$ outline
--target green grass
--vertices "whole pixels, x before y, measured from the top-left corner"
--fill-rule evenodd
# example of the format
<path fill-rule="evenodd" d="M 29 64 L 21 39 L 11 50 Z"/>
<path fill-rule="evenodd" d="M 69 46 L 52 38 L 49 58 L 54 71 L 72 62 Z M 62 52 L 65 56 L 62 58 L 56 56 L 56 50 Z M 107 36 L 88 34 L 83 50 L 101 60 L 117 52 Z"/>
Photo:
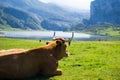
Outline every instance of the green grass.
<path fill-rule="evenodd" d="M 120 39 L 120 28 L 116 26 L 110 26 L 108 25 L 104 26 L 106 25 L 101 26 L 99 25 L 95 25 L 97 26 L 93 26 L 91 29 L 91 27 L 87 28 L 81 32 L 84 32 L 82 33 L 95 34 L 104 35 L 108 36 L 119 37 Z"/>
<path fill-rule="evenodd" d="M 27 49 L 34 48 L 38 47 L 42 45 L 46 45 L 44 44 L 46 43 L 42 42 L 41 43 L 37 40 L 30 40 L 18 39 L 14 39 L 4 38 L 0 38 L 0 51 L 1 49 L 5 49 L 18 48 L 22 48 Z"/>
<path fill-rule="evenodd" d="M 101 29 L 100 31 L 98 28 L 98 34 L 101 34 L 111 36 L 116 36 L 117 37 L 118 36 L 119 38 L 120 34 L 120 30 L 115 30 L 111 27 L 103 30 Z"/>
<path fill-rule="evenodd" d="M 70 53 L 70 56 L 59 61 L 59 68 L 63 70 L 63 75 L 59 76 L 55 76 L 47 78 L 39 77 L 33 78 L 28 80 L 31 80 L 66 80 L 120 80 L 120 41 L 86 41 L 88 42 L 82 41 L 73 41 L 71 46 L 68 46 L 67 48 Z M 42 41 L 40 44 L 39 41 L 35 40 L 26 40 L 14 39 L 4 38 L 0 38 L 0 47 L 1 51 L 3 49 L 20 48 L 23 48 L 28 49 L 38 47 L 45 44 L 46 41 Z"/>

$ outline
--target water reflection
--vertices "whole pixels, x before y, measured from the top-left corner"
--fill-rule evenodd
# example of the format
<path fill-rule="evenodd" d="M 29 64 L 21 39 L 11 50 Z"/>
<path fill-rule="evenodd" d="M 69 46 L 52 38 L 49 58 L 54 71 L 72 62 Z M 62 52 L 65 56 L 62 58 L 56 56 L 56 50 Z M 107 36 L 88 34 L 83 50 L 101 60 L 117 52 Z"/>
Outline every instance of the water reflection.
<path fill-rule="evenodd" d="M 32 39 L 52 39 L 53 35 L 54 35 L 54 31 L 1 31 L 0 34 L 0 36 L 9 37 L 13 38 L 17 38 Z M 81 40 L 82 39 L 87 40 L 93 38 L 103 38 L 103 36 L 93 35 L 81 33 L 76 33 L 75 31 L 73 39 L 77 40 Z M 55 34 L 56 32 L 55 37 L 59 37 L 70 38 L 72 37 L 72 32 L 68 32 L 56 31 Z"/>

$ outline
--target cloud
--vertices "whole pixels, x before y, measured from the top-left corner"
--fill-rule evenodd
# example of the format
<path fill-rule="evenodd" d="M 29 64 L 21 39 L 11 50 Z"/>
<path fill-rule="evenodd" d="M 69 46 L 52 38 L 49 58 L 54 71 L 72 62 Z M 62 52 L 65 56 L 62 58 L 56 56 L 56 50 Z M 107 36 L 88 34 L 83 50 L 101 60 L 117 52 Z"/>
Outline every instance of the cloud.
<path fill-rule="evenodd" d="M 94 0 L 39 0 L 46 3 L 54 3 L 61 6 L 65 6 L 74 8 L 79 9 L 90 9 L 90 2 Z"/>

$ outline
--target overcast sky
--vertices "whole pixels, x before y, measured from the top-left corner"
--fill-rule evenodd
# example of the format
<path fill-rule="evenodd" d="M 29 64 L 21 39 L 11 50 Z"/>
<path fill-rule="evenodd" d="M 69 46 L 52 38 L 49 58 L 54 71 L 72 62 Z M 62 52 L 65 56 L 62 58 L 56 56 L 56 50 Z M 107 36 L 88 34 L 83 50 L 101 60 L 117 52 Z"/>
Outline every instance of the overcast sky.
<path fill-rule="evenodd" d="M 39 0 L 46 3 L 53 3 L 57 4 L 61 6 L 65 6 L 78 9 L 82 9 L 83 11 L 83 9 L 88 10 L 90 9 L 90 2 L 94 0 Z"/>

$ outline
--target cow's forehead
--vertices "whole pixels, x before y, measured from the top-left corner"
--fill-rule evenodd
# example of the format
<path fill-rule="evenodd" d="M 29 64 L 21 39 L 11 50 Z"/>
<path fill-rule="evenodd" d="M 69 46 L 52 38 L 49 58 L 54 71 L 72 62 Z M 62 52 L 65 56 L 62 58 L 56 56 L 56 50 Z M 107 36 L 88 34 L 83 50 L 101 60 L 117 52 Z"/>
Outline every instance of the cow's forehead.
<path fill-rule="evenodd" d="M 60 40 L 55 40 L 55 41 L 48 42 L 48 45 L 56 46 L 58 43 L 58 41 L 62 44 L 64 44 L 64 42 Z"/>
<path fill-rule="evenodd" d="M 55 39 L 54 40 L 54 41 L 59 40 L 63 42 L 64 43 L 65 43 L 65 39 L 63 38 L 57 38 Z"/>
<path fill-rule="evenodd" d="M 54 40 L 58 40 L 65 41 L 65 39 L 63 38 L 57 38 Z"/>

